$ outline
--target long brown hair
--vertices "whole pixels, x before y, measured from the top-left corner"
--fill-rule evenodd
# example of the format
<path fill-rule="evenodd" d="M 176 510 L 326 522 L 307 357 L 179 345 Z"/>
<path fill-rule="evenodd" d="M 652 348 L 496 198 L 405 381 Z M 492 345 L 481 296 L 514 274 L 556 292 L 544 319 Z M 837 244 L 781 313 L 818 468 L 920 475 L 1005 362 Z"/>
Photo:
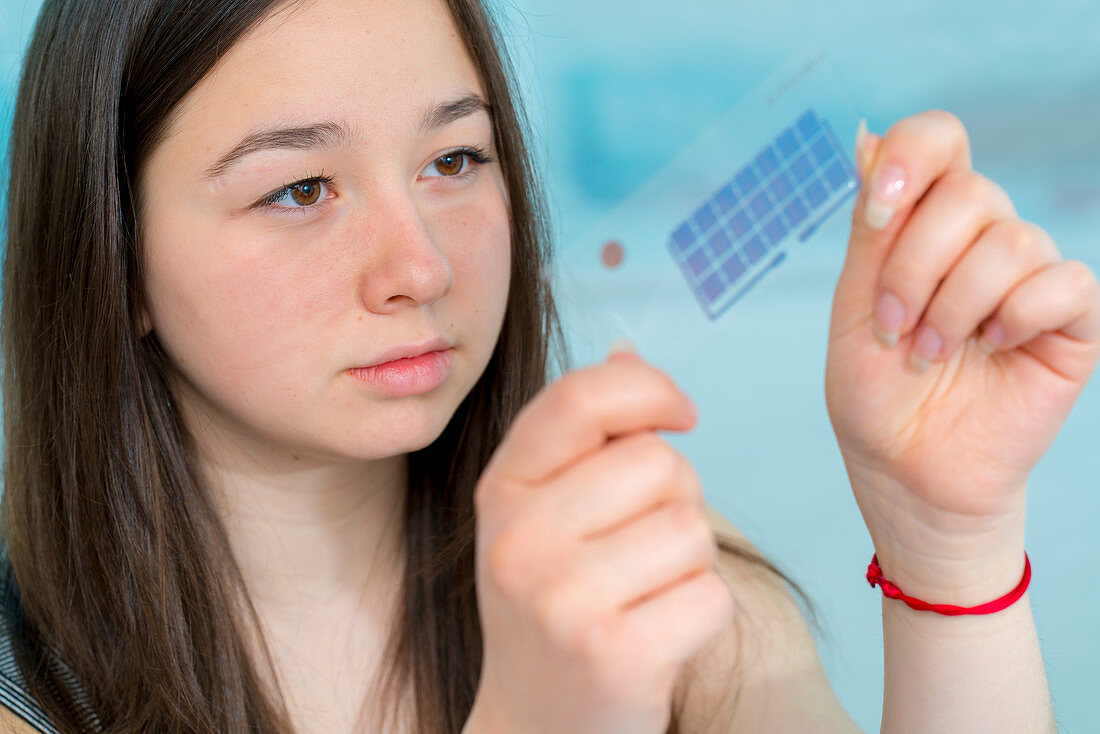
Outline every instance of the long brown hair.
<path fill-rule="evenodd" d="M 21 671 L 34 698 L 61 731 L 270 733 L 292 731 L 286 709 L 271 676 L 271 656 L 256 661 L 246 640 L 259 627 L 225 534 L 194 464 L 192 445 L 170 398 L 166 356 L 154 332 L 139 339 L 136 319 L 144 297 L 139 207 L 134 182 L 181 99 L 240 37 L 274 11 L 294 7 L 279 0 L 45 0 L 24 60 L 9 150 L 11 164 L 2 312 L 5 459 L 0 542 L 9 592 L 4 602 Z M 385 682 L 379 721 L 389 721 L 410 692 L 414 731 L 459 734 L 472 705 L 481 669 L 482 640 L 475 590 L 473 491 L 476 481 L 518 410 L 545 386 L 553 348 L 564 371 L 570 362 L 548 282 L 550 243 L 543 191 L 523 138 L 527 123 L 516 103 L 513 75 L 496 24 L 478 0 L 448 0 L 448 6 L 486 88 L 510 201 L 513 251 L 509 298 L 499 342 L 485 371 L 435 443 L 410 455 L 405 524 L 407 563 L 396 620 L 384 658 Z M 786 576 L 732 538 L 720 538 L 722 550 Z M 81 682 L 75 691 L 64 672 Z"/>

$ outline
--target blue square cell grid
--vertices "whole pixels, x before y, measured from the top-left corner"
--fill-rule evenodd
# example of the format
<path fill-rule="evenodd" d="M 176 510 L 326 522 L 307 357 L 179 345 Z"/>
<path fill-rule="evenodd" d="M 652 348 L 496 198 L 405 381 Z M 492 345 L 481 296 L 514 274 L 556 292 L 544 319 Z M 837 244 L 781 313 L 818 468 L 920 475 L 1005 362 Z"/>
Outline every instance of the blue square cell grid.
<path fill-rule="evenodd" d="M 786 258 L 780 245 L 795 235 L 802 242 L 857 189 L 856 173 L 827 121 L 809 108 L 775 138 L 674 229 L 667 246 L 710 320 L 717 318 L 768 272 Z"/>

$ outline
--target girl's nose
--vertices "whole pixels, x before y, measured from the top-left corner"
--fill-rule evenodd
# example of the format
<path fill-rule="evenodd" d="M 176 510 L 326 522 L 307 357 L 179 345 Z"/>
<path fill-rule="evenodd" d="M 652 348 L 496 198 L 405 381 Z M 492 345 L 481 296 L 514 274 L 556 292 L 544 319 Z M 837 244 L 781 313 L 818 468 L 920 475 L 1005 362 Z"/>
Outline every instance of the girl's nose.
<path fill-rule="evenodd" d="M 431 228 L 410 192 L 390 196 L 385 204 L 362 213 L 359 220 L 348 234 L 362 243 L 355 249 L 362 254 L 357 261 L 360 265 L 360 299 L 371 312 L 386 313 L 405 305 L 427 305 L 441 298 L 451 287 L 453 274 L 442 243 L 432 233 L 446 233 L 446 227 Z"/>

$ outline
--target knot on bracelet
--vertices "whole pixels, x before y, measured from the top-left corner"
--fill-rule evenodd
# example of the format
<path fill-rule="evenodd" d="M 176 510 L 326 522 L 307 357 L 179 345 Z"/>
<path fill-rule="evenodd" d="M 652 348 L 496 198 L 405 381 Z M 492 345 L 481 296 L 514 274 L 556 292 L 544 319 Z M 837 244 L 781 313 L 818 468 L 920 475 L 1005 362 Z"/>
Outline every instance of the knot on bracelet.
<path fill-rule="evenodd" d="M 872 588 L 881 580 L 882 576 L 881 569 L 873 561 L 868 567 L 866 575 L 867 580 Z"/>
<path fill-rule="evenodd" d="M 867 580 L 872 588 L 877 585 L 881 588 L 883 594 L 889 598 L 898 598 L 903 595 L 899 587 L 887 580 L 883 579 L 881 569 L 877 562 L 877 553 L 869 564 L 866 576 Z"/>
<path fill-rule="evenodd" d="M 945 615 L 984 614 L 994 613 L 1012 605 L 1026 592 L 1031 580 L 1031 566 L 1026 551 L 1024 557 L 1024 572 L 1016 588 L 1000 598 L 988 603 L 970 607 L 964 607 L 947 604 L 930 604 L 921 600 L 907 596 L 894 584 L 882 577 L 882 571 L 877 562 L 877 554 L 873 555 L 872 560 L 867 570 L 866 578 L 872 588 L 877 585 L 881 587 L 883 596 L 904 601 L 910 607 L 919 611 L 930 611 Z"/>

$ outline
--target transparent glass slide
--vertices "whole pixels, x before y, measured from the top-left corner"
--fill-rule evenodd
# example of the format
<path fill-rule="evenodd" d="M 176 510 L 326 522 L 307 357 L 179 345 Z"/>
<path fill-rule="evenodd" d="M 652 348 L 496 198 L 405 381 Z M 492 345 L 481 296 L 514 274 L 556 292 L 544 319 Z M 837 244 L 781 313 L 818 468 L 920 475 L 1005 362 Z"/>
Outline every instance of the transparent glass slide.
<path fill-rule="evenodd" d="M 566 327 L 573 367 L 601 361 L 614 339 L 629 338 L 645 358 L 672 373 L 727 326 L 742 299 L 767 286 L 769 273 L 811 245 L 821 225 L 850 203 L 859 185 L 853 163 L 854 133 L 859 119 L 824 52 L 814 47 L 793 56 L 585 234 L 556 252 L 552 286 Z"/>

